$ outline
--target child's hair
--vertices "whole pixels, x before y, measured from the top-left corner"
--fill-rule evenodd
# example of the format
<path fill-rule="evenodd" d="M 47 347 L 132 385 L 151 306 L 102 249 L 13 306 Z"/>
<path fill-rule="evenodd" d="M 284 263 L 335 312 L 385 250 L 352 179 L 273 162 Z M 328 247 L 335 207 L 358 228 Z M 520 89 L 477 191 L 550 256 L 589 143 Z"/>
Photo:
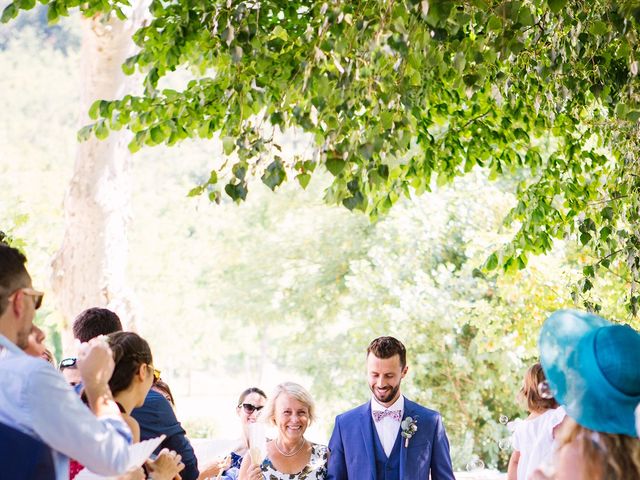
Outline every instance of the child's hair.
<path fill-rule="evenodd" d="M 558 404 L 554 398 L 546 398 L 542 396 L 539 390 L 539 386 L 544 382 L 546 382 L 546 378 L 544 372 L 539 362 L 531 366 L 525 373 L 523 385 L 518 394 L 518 400 L 525 406 L 529 412 L 534 412 L 543 411 L 549 409 L 557 408 Z"/>
<path fill-rule="evenodd" d="M 148 343 L 138 335 L 132 332 L 114 332 L 107 337 L 114 356 L 115 366 L 109 385 L 113 395 L 127 389 L 131 383 L 141 364 L 151 365 L 153 360 Z"/>

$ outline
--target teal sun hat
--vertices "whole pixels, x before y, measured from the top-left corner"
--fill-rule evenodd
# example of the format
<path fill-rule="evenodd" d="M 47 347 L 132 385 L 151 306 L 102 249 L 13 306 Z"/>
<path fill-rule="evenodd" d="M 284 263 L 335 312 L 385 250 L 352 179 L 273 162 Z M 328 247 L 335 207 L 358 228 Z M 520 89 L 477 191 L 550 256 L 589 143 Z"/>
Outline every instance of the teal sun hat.
<path fill-rule="evenodd" d="M 614 324 L 594 314 L 573 310 L 560 310 L 555 312 L 544 322 L 539 339 L 540 360 L 552 392 L 557 402 L 563 406 L 569 416 L 582 426 L 599 432 L 632 436 L 640 435 L 636 430 L 634 411 L 640 402 L 640 334 L 630 326 Z"/>

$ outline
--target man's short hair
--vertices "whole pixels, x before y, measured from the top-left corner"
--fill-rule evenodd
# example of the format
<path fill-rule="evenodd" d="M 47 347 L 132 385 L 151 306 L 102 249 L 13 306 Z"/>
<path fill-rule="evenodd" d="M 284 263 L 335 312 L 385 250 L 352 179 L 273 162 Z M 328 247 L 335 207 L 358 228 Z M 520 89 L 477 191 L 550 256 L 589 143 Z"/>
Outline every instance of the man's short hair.
<path fill-rule="evenodd" d="M 29 275 L 25 266 L 27 259 L 20 251 L 0 241 L 0 315 L 4 314 L 6 308 L 8 303 L 8 297 L 17 289 L 28 286 L 29 280 Z"/>
<path fill-rule="evenodd" d="M 367 356 L 371 353 L 376 357 L 382 359 L 387 359 L 399 354 L 400 363 L 403 369 L 406 365 L 406 350 L 403 344 L 395 338 L 390 336 L 383 336 L 373 340 L 369 345 L 367 349 Z"/>
<path fill-rule="evenodd" d="M 123 330 L 122 324 L 117 314 L 109 309 L 94 307 L 85 310 L 78 315 L 74 321 L 72 329 L 74 337 L 82 342 L 86 342 L 100 335 L 106 335 Z"/>

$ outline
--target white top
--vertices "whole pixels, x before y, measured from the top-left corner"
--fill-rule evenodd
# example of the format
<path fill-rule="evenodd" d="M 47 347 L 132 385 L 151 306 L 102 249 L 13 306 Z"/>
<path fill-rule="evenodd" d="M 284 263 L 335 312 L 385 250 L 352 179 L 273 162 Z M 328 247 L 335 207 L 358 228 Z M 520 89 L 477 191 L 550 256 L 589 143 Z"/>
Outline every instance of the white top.
<path fill-rule="evenodd" d="M 80 398 L 54 367 L 43 359 L 29 356 L 0 334 L 0 345 L 2 352 L 0 356 L 0 422 L 38 439 L 52 447 L 57 480 L 69 480 L 69 457 L 74 458 L 91 470 L 104 475 L 115 475 L 126 471 L 129 460 L 129 444 L 131 440 L 131 432 L 120 416 L 103 416 L 98 418 L 81 402 Z"/>
<path fill-rule="evenodd" d="M 389 416 L 385 416 L 379 422 L 374 421 L 377 433 L 387 457 L 390 455 L 396 441 L 400 428 L 401 420 L 397 421 Z M 372 416 L 374 411 L 400 410 L 400 419 L 402 419 L 404 412 L 404 398 L 401 394 L 398 399 L 392 405 L 387 408 L 382 405 L 372 396 L 371 404 Z"/>
<path fill-rule="evenodd" d="M 517 473 L 517 480 L 526 480 L 535 469 L 546 462 L 551 460 L 555 449 L 555 443 L 553 437 L 553 429 L 562 422 L 566 414 L 562 406 L 555 409 L 549 409 L 542 414 L 535 418 L 522 420 L 518 419 L 512 423 L 513 429 L 512 440 L 513 448 L 520 452 Z"/>

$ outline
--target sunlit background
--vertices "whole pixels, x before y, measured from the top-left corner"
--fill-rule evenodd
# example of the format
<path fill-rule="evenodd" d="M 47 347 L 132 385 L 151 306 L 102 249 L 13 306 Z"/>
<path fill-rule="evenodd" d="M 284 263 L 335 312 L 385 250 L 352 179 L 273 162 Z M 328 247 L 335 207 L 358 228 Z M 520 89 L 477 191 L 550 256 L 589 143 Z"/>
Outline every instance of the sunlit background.
<path fill-rule="evenodd" d="M 220 146 L 215 142 L 191 142 L 176 148 L 146 148 L 134 156 L 133 189 L 129 228 L 129 279 L 142 315 L 136 330 L 151 343 L 155 364 L 176 395 L 178 414 L 190 437 L 213 439 L 221 452 L 240 431 L 235 412 L 238 393 L 250 385 L 269 391 L 282 380 L 295 380 L 306 386 L 317 400 L 320 418 L 308 437 L 326 444 L 335 414 L 368 400 L 368 391 L 364 376 L 364 353 L 369 340 L 383 334 L 395 335 L 408 345 L 410 370 L 404 386 L 405 394 L 443 413 L 457 470 L 489 467 L 504 470 L 510 453 L 505 419 L 526 415 L 513 399 L 527 365 L 535 359 L 538 328 L 549 311 L 572 304 L 569 287 L 579 274 L 581 255 L 572 242 L 557 245 L 554 256 L 533 258 L 527 270 L 505 277 L 484 277 L 478 270 L 489 254 L 505 242 L 510 233 L 501 222 L 513 205 L 512 184 L 490 182 L 478 172 L 456 182 L 453 186 L 401 202 L 387 217 L 372 225 L 366 217 L 323 203 L 323 191 L 329 179 L 321 173 L 314 177 L 306 191 L 288 184 L 274 194 L 257 181 L 252 184 L 247 201 L 238 207 L 225 197 L 219 206 L 204 197 L 187 198 L 188 191 L 208 176 L 212 164 L 220 159 Z M 74 17 L 48 28 L 41 12 L 34 12 L 0 29 L 0 228 L 16 238 L 27 255 L 35 286 L 49 292 L 50 261 L 63 236 L 62 200 L 72 173 L 78 127 L 79 37 Z M 71 321 L 61 317 L 50 294 L 37 317 L 58 360 L 74 351 L 63 334 Z M 616 279 L 602 279 L 595 290 L 610 317 L 626 318 Z M 300 140 L 289 138 L 289 147 Z"/>

